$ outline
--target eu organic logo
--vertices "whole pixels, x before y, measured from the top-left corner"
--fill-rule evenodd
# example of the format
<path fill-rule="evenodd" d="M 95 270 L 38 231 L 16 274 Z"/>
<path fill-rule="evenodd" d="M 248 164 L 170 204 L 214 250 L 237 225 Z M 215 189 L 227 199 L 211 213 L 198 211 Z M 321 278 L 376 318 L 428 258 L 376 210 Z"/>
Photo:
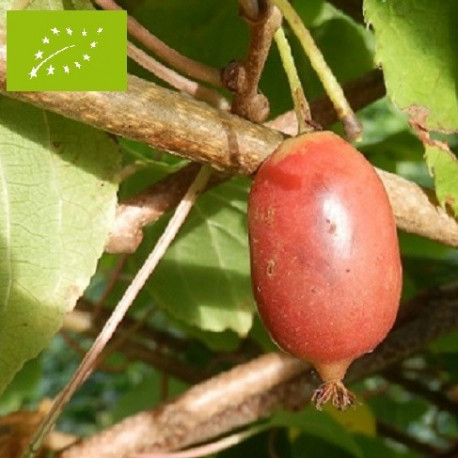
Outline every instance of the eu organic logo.
<path fill-rule="evenodd" d="M 126 57 L 126 11 L 7 11 L 7 91 L 64 90 L 100 90 L 125 91 L 127 82 Z"/>

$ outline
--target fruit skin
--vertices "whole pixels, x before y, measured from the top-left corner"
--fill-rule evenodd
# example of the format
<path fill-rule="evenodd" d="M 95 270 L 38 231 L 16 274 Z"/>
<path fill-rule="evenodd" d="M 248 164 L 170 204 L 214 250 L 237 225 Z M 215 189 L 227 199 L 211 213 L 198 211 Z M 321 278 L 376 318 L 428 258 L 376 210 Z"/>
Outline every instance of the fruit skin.
<path fill-rule="evenodd" d="M 374 169 L 362 154 L 338 136 L 330 132 L 314 132 L 286 140 L 259 168 L 254 178 L 249 198 L 248 217 L 252 280 L 254 293 L 260 315 L 273 340 L 285 351 L 312 363 L 325 381 L 342 379 L 349 364 L 358 356 L 371 351 L 381 342 L 393 325 L 399 305 L 402 283 L 402 270 L 394 218 L 386 192 Z"/>

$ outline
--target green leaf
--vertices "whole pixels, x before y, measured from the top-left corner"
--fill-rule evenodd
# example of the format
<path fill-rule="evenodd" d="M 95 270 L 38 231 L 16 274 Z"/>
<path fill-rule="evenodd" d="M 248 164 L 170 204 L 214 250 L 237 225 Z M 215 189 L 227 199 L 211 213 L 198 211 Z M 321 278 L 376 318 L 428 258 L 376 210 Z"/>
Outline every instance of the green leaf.
<path fill-rule="evenodd" d="M 335 420 L 327 412 L 318 411 L 313 407 L 310 406 L 299 412 L 295 413 L 283 411 L 276 414 L 272 417 L 271 422 L 273 426 L 278 426 L 298 428 L 305 434 L 304 439 L 300 439 L 300 448 L 296 444 L 293 449 L 297 452 L 292 454 L 295 457 L 313 457 L 317 454 L 307 454 L 298 452 L 299 449 L 307 450 L 309 437 L 311 445 L 313 438 L 315 443 L 321 444 L 321 448 L 326 447 L 330 449 L 338 448 L 341 453 L 345 451 L 345 456 L 363 457 L 361 451 L 351 435 Z M 324 456 L 332 456 L 326 454 Z"/>
<path fill-rule="evenodd" d="M 207 331 L 218 332 L 230 329 L 241 336 L 245 336 L 251 328 L 254 308 L 254 302 L 251 289 L 248 244 L 246 226 L 246 204 L 248 179 L 238 178 L 204 194 L 198 200 L 182 229 L 146 286 L 155 303 L 166 309 L 169 314 L 185 323 Z M 144 243 L 146 249 L 151 249 L 164 228 L 165 221 L 160 224 L 155 224 Z"/>
<path fill-rule="evenodd" d="M 422 417 L 428 412 L 430 406 L 427 402 L 421 399 L 415 399 L 401 391 L 395 393 L 397 400 L 388 396 L 379 396 L 369 399 L 368 403 L 379 420 L 384 422 L 399 430 L 403 430 L 413 426 L 414 423 L 421 422 Z"/>
<path fill-rule="evenodd" d="M 451 353 L 453 354 L 458 353 L 458 331 L 454 331 L 443 336 L 432 342 L 429 346 L 429 350 L 433 353 Z"/>
<path fill-rule="evenodd" d="M 449 150 L 433 145 L 425 145 L 425 156 L 430 173 L 434 176 L 436 193 L 440 203 L 445 208 L 449 207 L 453 211 L 455 215 L 458 215 L 458 161 L 455 155 Z"/>
<path fill-rule="evenodd" d="M 404 451 L 399 451 L 395 449 L 395 447 L 389 445 L 383 438 L 375 437 L 371 437 L 364 435 L 355 435 L 355 439 L 358 444 L 361 448 L 363 452 L 365 457 L 376 458 L 408 458 L 417 456 L 417 454 Z"/>
<path fill-rule="evenodd" d="M 118 151 L 114 143 L 105 133 L 5 97 L 0 97 L 0 356 L 0 394 L 25 361 L 37 355 L 61 326 L 63 314 L 71 310 L 87 286 L 102 253 L 115 212 L 117 184 L 113 181 L 118 169 Z"/>
<path fill-rule="evenodd" d="M 456 86 L 458 63 L 458 56 L 456 52 L 456 45 L 458 38 L 458 29 L 456 21 L 458 14 L 458 3 L 454 0 L 429 1 L 408 0 L 384 1 L 380 0 L 364 0 L 365 19 L 375 28 L 377 62 L 383 67 L 388 94 L 394 103 L 401 109 L 406 109 L 414 105 L 427 108 L 429 114 L 426 124 L 428 129 L 456 131 L 458 127 L 458 100 L 456 96 Z"/>
<path fill-rule="evenodd" d="M 231 60 L 242 58 L 246 51 L 248 44 L 248 27 L 238 15 L 238 4 L 236 0 L 217 2 L 210 0 L 169 0 L 165 2 L 161 0 L 146 0 L 134 12 L 135 17 L 139 19 L 142 24 L 170 46 L 186 56 L 216 67 L 220 68 L 228 64 Z M 139 71 L 142 75 L 146 73 Z"/>
<path fill-rule="evenodd" d="M 401 0 L 396 2 L 373 0 L 365 0 L 364 4 L 366 20 L 374 26 L 376 39 L 376 59 L 383 68 L 388 95 L 397 106 L 408 113 L 413 127 L 424 144 L 426 161 L 434 176 L 437 197 L 443 207 L 449 207 L 457 216 L 458 212 L 458 163 L 455 157 L 445 144 L 430 139 L 428 131 L 451 132 L 458 132 L 458 99 L 456 95 L 456 82 L 458 74 L 458 57 L 456 53 L 456 43 L 458 39 L 458 30 L 456 19 L 458 12 L 458 3 L 453 0 L 443 0 L 439 2 L 424 2 L 416 0 Z"/>
<path fill-rule="evenodd" d="M 22 368 L 16 375 L 12 383 L 7 388 L 1 396 L 0 411 L 0 415 L 20 409 L 25 402 L 29 402 L 38 401 L 37 392 L 39 392 L 39 385 L 43 375 L 42 366 L 42 360 L 40 356 L 26 362 Z"/>
<path fill-rule="evenodd" d="M 342 449 L 339 445 L 325 440 L 312 434 L 300 434 L 292 444 L 292 458 L 314 458 L 318 456 L 324 456 L 327 458 L 351 458 L 356 456 Z M 360 453 L 358 456 L 362 456 Z"/>

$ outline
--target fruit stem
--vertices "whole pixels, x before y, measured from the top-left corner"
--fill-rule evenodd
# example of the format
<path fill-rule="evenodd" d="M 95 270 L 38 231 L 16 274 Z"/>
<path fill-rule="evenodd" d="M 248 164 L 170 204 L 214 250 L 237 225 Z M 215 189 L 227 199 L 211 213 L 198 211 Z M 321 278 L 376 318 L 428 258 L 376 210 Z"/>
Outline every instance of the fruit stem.
<path fill-rule="evenodd" d="M 294 104 L 295 111 L 298 122 L 298 134 L 313 130 L 310 126 L 311 122 L 311 114 L 310 107 L 305 95 L 297 70 L 291 50 L 291 48 L 287 40 L 283 27 L 279 27 L 274 35 L 274 38 L 278 48 L 283 67 L 287 77 Z"/>
<path fill-rule="evenodd" d="M 347 100 L 340 85 L 326 62 L 321 52 L 314 41 L 309 31 L 304 25 L 301 19 L 289 2 L 286 0 L 271 0 L 273 4 L 277 6 L 299 40 L 302 47 L 309 59 L 312 66 L 317 74 L 334 106 L 337 113 L 344 126 L 347 137 L 352 140 L 358 140 L 361 136 L 362 128 Z"/>
<path fill-rule="evenodd" d="M 318 410 L 322 410 L 322 406 L 329 401 L 331 401 L 333 406 L 339 410 L 343 411 L 352 406 L 356 403 L 356 398 L 354 394 L 346 388 L 342 381 L 336 379 L 324 382 L 322 385 L 315 390 L 312 396 L 311 401 Z"/>

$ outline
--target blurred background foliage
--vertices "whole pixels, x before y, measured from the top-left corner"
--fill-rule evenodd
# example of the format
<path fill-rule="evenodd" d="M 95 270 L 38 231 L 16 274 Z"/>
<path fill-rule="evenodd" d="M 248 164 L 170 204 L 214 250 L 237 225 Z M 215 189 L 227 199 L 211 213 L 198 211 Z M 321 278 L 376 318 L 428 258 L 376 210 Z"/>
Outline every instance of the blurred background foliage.
<path fill-rule="evenodd" d="M 137 411 L 147 409 L 185 390 L 189 385 L 274 348 L 255 315 L 250 286 L 245 214 L 249 179 L 237 177 L 203 195 L 155 275 L 135 302 L 129 317 L 114 340 L 116 347 L 106 356 L 99 369 L 77 393 L 59 421 L 58 428 L 76 435 L 90 434 Z M 315 457 L 319 454 L 328 457 L 400 457 L 447 456 L 446 451 L 458 443 L 458 331 L 432 344 L 419 355 L 386 372 L 359 382 L 353 386 L 363 404 L 343 415 L 329 407 L 322 413 L 309 408 L 297 414 L 281 413 L 272 419 L 270 429 L 219 455 L 225 458 L 245 456 L 295 458 Z M 237 1 L 189 0 L 127 0 L 120 3 L 145 26 L 172 47 L 190 57 L 219 68 L 244 55 L 248 41 L 248 29 L 238 15 Z M 363 141 L 358 146 L 374 165 L 426 186 L 433 186 L 423 158 L 423 147 L 409 127 L 406 118 L 386 97 L 358 112 L 364 127 Z M 311 31 L 340 82 L 348 81 L 374 68 L 374 37 L 372 31 L 322 0 L 295 0 L 294 5 Z M 65 327 L 40 357 L 27 363 L 0 400 L 0 413 L 4 414 L 22 408 L 35 408 L 43 398 L 54 396 L 69 378 L 94 335 L 95 328 L 80 334 Z M 118 300 L 164 228 L 167 217 L 145 230 L 144 241 L 136 253 L 130 256 L 105 254 L 100 261 L 98 270 L 78 309 L 84 311 L 96 311 L 98 328 Z M 404 299 L 422 291 L 457 279 L 458 252 L 421 237 L 400 233 L 404 270 Z M 120 199 L 132 195 L 184 164 L 182 159 L 121 138 L 124 166 L 134 166 L 136 171 L 121 184 Z M 271 102 L 272 117 L 291 109 L 292 103 L 277 51 L 274 45 L 261 81 L 261 89 Z M 311 100 L 323 94 L 323 90 L 293 36 L 287 28 L 307 95 Z M 129 71 L 149 80 L 156 79 L 130 61 Z M 113 275 L 117 279 L 109 294 L 104 294 Z"/>

